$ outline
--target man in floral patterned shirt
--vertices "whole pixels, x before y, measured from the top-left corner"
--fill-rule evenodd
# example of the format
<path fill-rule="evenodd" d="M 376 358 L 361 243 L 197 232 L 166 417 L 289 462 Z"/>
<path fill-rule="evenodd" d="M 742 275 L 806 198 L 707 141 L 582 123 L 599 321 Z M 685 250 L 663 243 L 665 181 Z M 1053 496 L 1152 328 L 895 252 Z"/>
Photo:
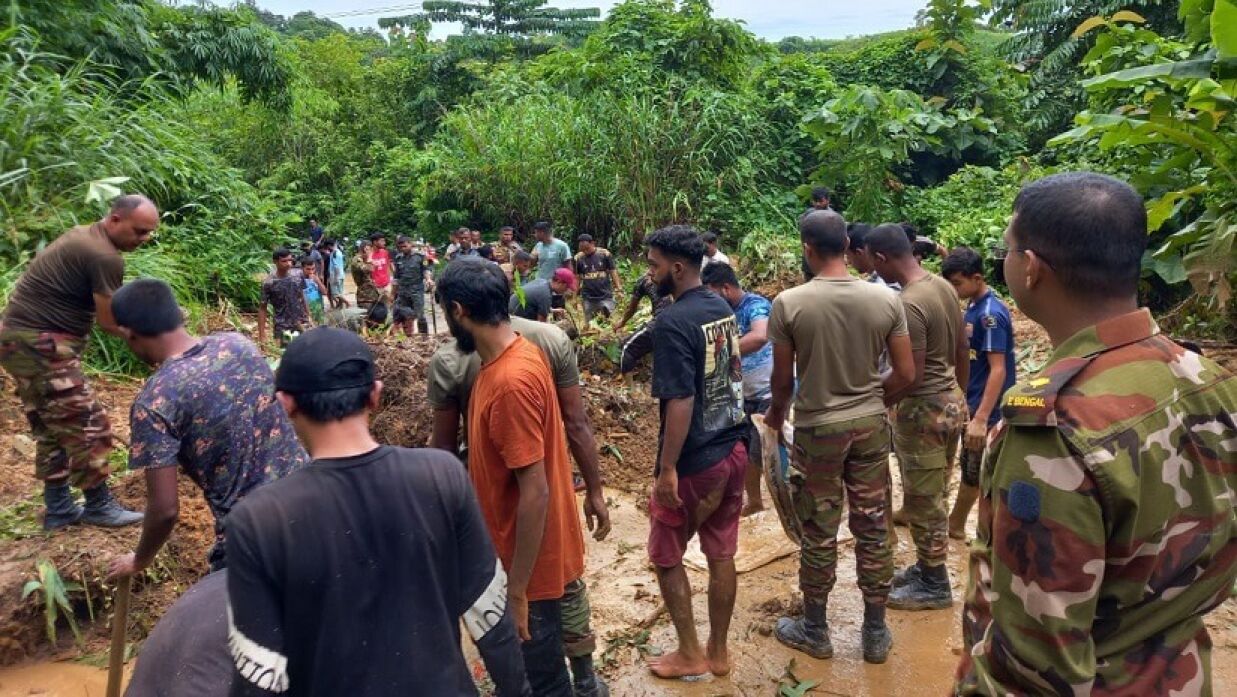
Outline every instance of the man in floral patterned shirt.
<path fill-rule="evenodd" d="M 178 514 L 177 473 L 179 468 L 202 489 L 207 504 L 215 518 L 216 543 L 209 556 L 212 571 L 224 567 L 223 519 L 237 502 L 250 491 L 303 465 L 308 459 L 286 415 L 274 397 L 273 373 L 257 347 L 241 334 L 223 333 L 197 338 L 185 330 L 182 313 L 166 283 L 149 277 L 128 283 L 113 296 L 113 313 L 131 348 L 144 362 L 160 366 L 134 401 L 131 410 L 130 468 L 146 472 L 148 511 L 136 552 L 112 560 L 111 577 L 134 574 L 149 566 L 175 526 Z"/>

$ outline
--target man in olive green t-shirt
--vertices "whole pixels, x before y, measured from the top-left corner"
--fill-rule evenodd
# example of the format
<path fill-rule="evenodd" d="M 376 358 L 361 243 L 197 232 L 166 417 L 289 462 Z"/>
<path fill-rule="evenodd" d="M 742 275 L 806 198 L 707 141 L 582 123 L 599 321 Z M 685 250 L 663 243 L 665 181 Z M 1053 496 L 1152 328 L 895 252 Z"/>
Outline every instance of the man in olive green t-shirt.
<path fill-rule="evenodd" d="M 849 525 L 856 541 L 857 579 L 866 606 L 862 635 L 864 659 L 883 664 L 893 643 L 885 619 L 885 605 L 893 572 L 893 560 L 889 537 L 887 490 L 890 438 L 884 395 L 902 390 L 913 379 L 914 367 L 904 310 L 893 290 L 851 276 L 846 268 L 847 228 L 841 216 L 829 209 L 806 213 L 799 222 L 806 262 L 815 275 L 809 282 L 781 293 L 774 300 L 768 333 L 774 345 L 771 405 L 765 423 L 779 433 L 792 399 L 796 367 L 800 386 L 794 398 L 794 443 L 791 488 L 802 527 L 800 577 L 805 609 L 803 618 L 781 618 L 775 632 L 780 642 L 821 659 L 833 655 L 826 619 L 826 600 L 836 581 L 837 539 L 844 487 L 849 506 Z M 894 370 L 882 379 L 877 362 L 883 351 L 888 351 Z"/>
<path fill-rule="evenodd" d="M 80 358 L 95 319 L 103 330 L 123 337 L 111 314 L 111 295 L 123 283 L 124 263 L 121 252 L 132 252 L 148 240 L 160 221 L 158 210 L 150 200 L 137 194 L 118 197 L 103 220 L 68 230 L 37 255 L 22 274 L 10 296 L 0 328 L 0 363 L 14 380 L 36 443 L 35 476 L 44 483 L 45 530 L 51 530 L 80 522 L 111 528 L 140 522 L 142 514 L 124 509 L 112 498 L 106 483 L 112 438 L 109 420 L 82 374 Z M 70 483 L 85 491 L 85 509 L 73 500 Z"/>
<path fill-rule="evenodd" d="M 540 348 L 548 360 L 556 387 L 569 447 L 585 482 L 586 489 L 584 509 L 587 524 L 596 540 L 605 539 L 611 527 L 601 481 L 596 445 L 583 401 L 575 346 L 563 330 L 553 325 L 512 316 L 510 322 L 513 330 Z M 427 397 L 435 412 L 430 446 L 457 454 L 461 417 L 466 415 L 471 391 L 481 367 L 481 358 L 476 352 L 463 353 L 453 338 L 434 351 L 427 372 Z M 564 650 L 571 664 L 576 696 L 608 695 L 604 684 L 594 674 L 591 658 L 597 644 L 590 623 L 590 606 L 584 581 L 580 579 L 568 585 L 562 599 Z"/>
<path fill-rule="evenodd" d="M 895 575 L 888 605 L 896 609 L 916 610 L 949 608 L 953 602 L 946 566 L 947 532 L 946 492 L 950 470 L 968 417 L 963 387 L 968 383 L 969 353 L 958 296 L 947 281 L 922 269 L 912 254 L 911 244 L 900 225 L 877 226 L 865 239 L 867 251 L 880 277 L 903 286 L 900 296 L 905 309 L 915 367 L 914 381 L 906 388 L 885 398 L 895 405 L 894 440 L 903 482 L 906 516 L 917 550 L 917 563 Z"/>

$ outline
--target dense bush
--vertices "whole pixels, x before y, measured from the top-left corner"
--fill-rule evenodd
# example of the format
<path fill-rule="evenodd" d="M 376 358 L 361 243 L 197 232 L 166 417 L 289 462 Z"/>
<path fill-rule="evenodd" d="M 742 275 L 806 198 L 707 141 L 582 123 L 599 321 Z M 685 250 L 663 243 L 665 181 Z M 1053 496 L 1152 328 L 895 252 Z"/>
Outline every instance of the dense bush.
<path fill-rule="evenodd" d="M 922 234 L 928 235 L 947 247 L 969 246 L 983 253 L 999 243 L 1011 216 L 1013 201 L 1022 184 L 1047 175 L 1052 171 L 1023 162 L 1019 162 L 998 170 L 986 167 L 968 166 L 958 171 L 940 186 L 926 189 L 915 188 L 906 190 L 902 210 L 903 218 L 918 227 Z"/>
<path fill-rule="evenodd" d="M 146 193 L 159 204 L 165 216 L 152 247 L 133 256 L 130 267 L 169 280 L 184 300 L 204 302 L 222 296 L 248 302 L 257 298 L 251 274 L 265 267 L 268 247 L 279 237 L 286 223 L 278 198 L 260 193 L 210 151 L 192 125 L 181 120 L 178 105 L 155 86 L 131 87 L 118 81 L 103 68 L 83 60 L 67 65 L 37 50 L 32 38 L 12 35 L 0 43 L 0 142 L 0 190 L 5 205 L 0 210 L 0 258 L 6 269 L 4 288 L 8 289 L 32 254 L 70 226 L 99 217 L 105 208 L 100 200 L 87 200 L 92 189 L 103 198 L 121 188 Z"/>

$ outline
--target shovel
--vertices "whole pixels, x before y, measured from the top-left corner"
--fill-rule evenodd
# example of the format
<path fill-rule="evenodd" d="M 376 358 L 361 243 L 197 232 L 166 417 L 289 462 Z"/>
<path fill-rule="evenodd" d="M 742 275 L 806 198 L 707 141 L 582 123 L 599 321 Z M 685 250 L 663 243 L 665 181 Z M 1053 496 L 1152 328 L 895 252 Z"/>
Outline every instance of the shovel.
<path fill-rule="evenodd" d="M 106 697 L 120 697 L 122 684 L 125 653 L 127 617 L 129 606 L 131 586 L 131 576 L 125 576 L 120 581 L 114 596 L 112 634 Z"/>

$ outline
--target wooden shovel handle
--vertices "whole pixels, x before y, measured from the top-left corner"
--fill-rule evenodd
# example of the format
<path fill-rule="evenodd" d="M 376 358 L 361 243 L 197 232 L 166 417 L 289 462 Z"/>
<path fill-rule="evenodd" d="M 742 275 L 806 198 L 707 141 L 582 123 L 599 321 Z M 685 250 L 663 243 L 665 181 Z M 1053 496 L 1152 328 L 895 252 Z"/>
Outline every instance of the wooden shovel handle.
<path fill-rule="evenodd" d="M 129 607 L 132 577 L 126 576 L 120 580 L 114 597 L 111 641 L 107 690 L 106 697 L 120 697 L 121 693 L 125 653 L 127 618 Z"/>

